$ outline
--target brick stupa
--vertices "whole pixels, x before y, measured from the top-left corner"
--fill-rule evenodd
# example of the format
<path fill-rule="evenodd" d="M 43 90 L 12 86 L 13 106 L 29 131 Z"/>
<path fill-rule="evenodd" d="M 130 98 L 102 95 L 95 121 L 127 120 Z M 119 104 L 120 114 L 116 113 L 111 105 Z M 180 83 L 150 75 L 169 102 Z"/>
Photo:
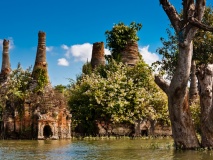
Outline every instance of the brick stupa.
<path fill-rule="evenodd" d="M 103 65 L 105 65 L 104 49 L 104 43 L 102 42 L 95 42 L 97 43 L 93 43 L 93 47 L 92 54 L 91 63 L 92 69 L 94 69 L 98 66 Z"/>
<path fill-rule="evenodd" d="M 4 134 L 4 138 L 13 139 L 71 139 L 71 115 L 66 102 L 64 95 L 58 91 L 54 89 L 49 81 L 48 72 L 46 58 L 46 36 L 45 32 L 38 32 L 38 46 L 37 50 L 35 63 L 32 74 L 33 80 L 30 84 L 29 89 L 31 92 L 27 99 L 23 102 L 22 106 L 15 106 L 11 107 L 13 103 L 13 101 L 8 100 L 5 111 L 3 114 L 3 125 L 0 129 L 0 135 Z M 9 41 L 4 41 L 2 72 L 5 75 L 9 75 L 10 70 L 8 50 L 9 46 Z M 42 71 L 44 76 L 48 79 L 48 83 L 40 90 L 35 90 L 39 85 L 38 81 L 41 75 L 39 71 Z M 22 107 L 23 111 L 22 116 L 18 113 L 18 107 Z"/>
<path fill-rule="evenodd" d="M 38 43 L 36 57 L 34 66 L 32 74 L 32 78 L 33 76 L 34 80 L 37 80 L 38 78 L 39 71 L 41 71 L 41 69 L 49 82 L 49 80 L 48 71 L 46 57 L 46 33 L 42 31 L 39 31 L 38 36 Z"/>
<path fill-rule="evenodd" d="M 121 61 L 125 64 L 132 66 L 134 66 L 140 59 L 139 55 L 138 46 L 137 42 L 133 41 L 128 41 L 125 47 L 123 52 L 121 54 Z"/>
<path fill-rule="evenodd" d="M 10 63 L 9 52 L 9 40 L 4 39 L 3 41 L 3 45 L 2 60 L 2 64 L 0 76 L 0 81 L 2 84 L 2 82 L 6 81 L 11 71 Z"/>

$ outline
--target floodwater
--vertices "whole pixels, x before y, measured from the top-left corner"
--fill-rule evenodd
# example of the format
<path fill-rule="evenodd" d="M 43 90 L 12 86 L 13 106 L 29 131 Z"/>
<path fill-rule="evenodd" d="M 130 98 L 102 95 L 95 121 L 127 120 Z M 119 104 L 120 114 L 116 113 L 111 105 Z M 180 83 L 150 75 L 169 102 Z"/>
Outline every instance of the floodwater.
<path fill-rule="evenodd" d="M 90 138 L 85 140 L 42 140 L 0 140 L 0 159 L 3 160 L 53 160 L 209 160 L 213 159 L 213 151 L 178 151 L 174 150 L 173 146 L 173 142 L 171 138 L 153 139 L 136 139 L 132 140 L 127 138 L 115 139 L 95 139 Z"/>

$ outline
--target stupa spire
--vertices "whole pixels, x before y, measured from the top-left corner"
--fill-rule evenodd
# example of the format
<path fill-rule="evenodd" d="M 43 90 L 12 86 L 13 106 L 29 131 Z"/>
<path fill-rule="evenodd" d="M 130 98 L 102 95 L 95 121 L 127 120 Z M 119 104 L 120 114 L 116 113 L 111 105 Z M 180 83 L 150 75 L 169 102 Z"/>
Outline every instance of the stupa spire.
<path fill-rule="evenodd" d="M 35 80 L 39 80 L 38 79 L 39 74 L 41 74 L 46 77 L 49 82 L 48 71 L 46 57 L 46 33 L 42 31 L 39 31 L 38 36 L 38 43 L 36 57 L 34 66 L 33 70 L 32 75 Z"/>
<path fill-rule="evenodd" d="M 93 47 L 92 54 L 91 63 L 92 69 L 93 69 L 98 66 L 103 65 L 105 65 L 104 49 L 104 43 L 102 42 L 95 42 L 97 43 L 93 43 Z"/>
<path fill-rule="evenodd" d="M 1 82 L 4 78 L 5 79 L 9 76 L 11 69 L 10 63 L 9 52 L 9 40 L 4 39 L 3 42 L 3 49 L 2 56 L 2 60 L 1 75 L 0 73 L 1 77 Z"/>
<path fill-rule="evenodd" d="M 121 61 L 125 64 L 132 66 L 136 65 L 139 62 L 140 58 L 139 54 L 138 45 L 136 41 L 128 41 L 125 47 L 123 52 L 121 54 Z"/>

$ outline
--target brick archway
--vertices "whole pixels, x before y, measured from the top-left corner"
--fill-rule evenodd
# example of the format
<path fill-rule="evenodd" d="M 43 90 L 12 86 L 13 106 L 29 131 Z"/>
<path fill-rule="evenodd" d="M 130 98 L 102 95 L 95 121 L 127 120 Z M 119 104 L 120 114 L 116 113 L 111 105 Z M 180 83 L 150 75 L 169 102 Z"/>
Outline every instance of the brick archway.
<path fill-rule="evenodd" d="M 44 126 L 43 131 L 43 135 L 45 139 L 48 138 L 52 137 L 53 135 L 53 131 L 50 126 L 49 124 L 48 124 Z"/>
<path fill-rule="evenodd" d="M 51 138 L 55 137 L 54 132 L 55 131 L 54 127 L 51 123 L 47 122 L 40 122 L 38 126 L 38 139 L 42 139 Z"/>

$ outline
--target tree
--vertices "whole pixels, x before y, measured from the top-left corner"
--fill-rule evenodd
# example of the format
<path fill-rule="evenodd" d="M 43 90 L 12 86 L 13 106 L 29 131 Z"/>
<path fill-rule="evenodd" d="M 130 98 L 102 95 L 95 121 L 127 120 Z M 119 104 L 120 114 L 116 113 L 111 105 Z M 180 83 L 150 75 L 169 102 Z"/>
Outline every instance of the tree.
<path fill-rule="evenodd" d="M 192 41 L 198 29 L 199 28 L 210 31 L 213 29 L 206 25 L 201 23 L 204 13 L 206 4 L 205 0 L 198 0 L 195 2 L 191 0 L 183 0 L 183 18 L 182 20 L 173 5 L 172 6 L 168 0 L 160 0 L 160 4 L 161 4 L 165 12 L 169 18 L 172 25 L 175 31 L 178 36 L 178 51 L 179 51 L 176 70 L 175 71 L 170 84 L 169 84 L 159 76 L 155 76 L 155 81 L 168 96 L 168 102 L 170 118 L 172 126 L 173 137 L 176 147 L 181 148 L 188 149 L 192 149 L 200 147 L 198 139 L 196 135 L 191 117 L 187 95 L 188 95 L 187 90 L 187 85 L 189 78 L 190 74 L 192 57 L 193 53 L 193 45 Z"/>
<path fill-rule="evenodd" d="M 161 37 L 160 39 L 163 45 L 163 46 L 158 48 L 157 51 L 162 57 L 161 61 L 157 61 L 152 64 L 153 68 L 158 70 L 159 74 L 160 74 L 166 78 L 166 79 L 170 81 L 171 80 L 173 76 L 177 65 L 178 49 L 178 36 L 173 33 L 170 29 L 166 29 L 166 30 L 168 37 L 167 39 Z"/>
<path fill-rule="evenodd" d="M 86 133 L 94 135 L 96 130 L 95 126 L 96 126 L 95 122 L 98 120 L 102 120 L 108 123 L 119 123 L 134 124 L 135 121 L 145 119 L 159 120 L 169 124 L 168 119 L 167 102 L 165 99 L 165 94 L 163 94 L 154 82 L 151 71 L 148 66 L 142 61 L 135 66 L 134 67 L 130 67 L 121 63 L 118 63 L 112 60 L 105 66 L 101 66 L 94 70 L 92 74 L 88 75 L 84 75 L 77 83 L 72 85 L 70 92 L 69 104 L 70 108 L 73 113 L 73 119 L 77 125 L 81 125 L 81 127 Z"/>
<path fill-rule="evenodd" d="M 175 71 L 177 65 L 178 49 L 178 35 L 174 33 L 173 34 L 173 29 L 171 26 L 171 29 L 166 29 L 168 37 L 167 39 L 163 38 L 161 38 L 161 43 L 162 41 L 163 46 L 158 48 L 157 51 L 161 56 L 162 54 L 162 60 L 154 63 L 153 64 L 154 67 L 159 67 L 158 70 L 161 73 L 168 76 L 166 78 L 170 81 Z M 195 37 L 193 41 L 193 55 L 192 59 L 196 62 L 197 67 L 198 67 L 203 64 L 212 63 L 213 61 L 212 50 L 213 52 L 213 33 L 211 32 L 206 32 L 201 29 L 199 29 L 195 35 Z M 203 16 L 202 22 L 206 24 L 213 25 L 213 8 L 210 6 L 208 6 L 205 11 L 204 14 L 204 18 Z M 181 12 L 180 17 L 182 17 L 182 13 Z"/>
<path fill-rule="evenodd" d="M 29 69 L 23 70 L 23 69 L 19 63 L 16 69 L 15 69 L 10 73 L 9 77 L 6 82 L 1 85 L 1 104 L 3 111 L 3 113 L 9 112 L 10 113 L 14 113 L 12 114 L 15 118 L 16 115 L 20 120 L 21 124 L 20 125 L 20 134 L 22 131 L 22 125 L 24 114 L 24 104 L 26 99 L 29 98 L 30 94 L 29 87 L 29 82 L 32 80 L 31 75 L 31 67 L 27 68 Z M 16 127 L 15 124 L 16 124 L 14 121 L 14 128 L 16 131 Z M 17 113 L 17 115 L 14 114 Z"/>
<path fill-rule="evenodd" d="M 111 50 L 112 58 L 116 60 L 116 61 L 120 61 L 121 55 L 120 55 L 124 48 L 128 42 L 128 41 L 132 41 L 136 42 L 140 39 L 139 38 L 137 35 L 137 31 L 138 31 L 142 28 L 142 24 L 133 22 L 128 26 L 121 22 L 113 26 L 112 30 L 108 30 L 105 32 L 107 45 L 106 46 Z"/>

